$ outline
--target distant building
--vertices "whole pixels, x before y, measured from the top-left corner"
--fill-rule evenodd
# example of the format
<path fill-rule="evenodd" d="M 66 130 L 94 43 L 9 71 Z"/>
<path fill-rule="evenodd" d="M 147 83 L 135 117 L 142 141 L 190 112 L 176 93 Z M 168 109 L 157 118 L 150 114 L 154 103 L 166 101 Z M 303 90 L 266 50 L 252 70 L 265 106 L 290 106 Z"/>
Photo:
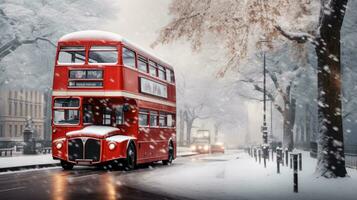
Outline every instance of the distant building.
<path fill-rule="evenodd" d="M 41 140 L 45 139 L 45 127 L 44 129 L 45 119 L 44 115 L 45 113 L 45 108 L 44 93 L 39 91 L 31 90 L 17 90 L 1 89 L 0 92 L 0 141 L 23 141 L 23 135 L 22 133 L 25 127 L 27 117 L 31 117 L 33 122 L 33 128 L 35 129 L 36 139 Z"/>

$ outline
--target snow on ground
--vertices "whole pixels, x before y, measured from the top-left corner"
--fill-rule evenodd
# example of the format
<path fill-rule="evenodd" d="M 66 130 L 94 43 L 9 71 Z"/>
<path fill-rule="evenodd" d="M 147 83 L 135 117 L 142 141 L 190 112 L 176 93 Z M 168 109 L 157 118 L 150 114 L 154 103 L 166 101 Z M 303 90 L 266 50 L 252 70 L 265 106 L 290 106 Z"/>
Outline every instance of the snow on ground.
<path fill-rule="evenodd" d="M 164 194 L 173 195 L 196 199 L 263 199 L 267 200 L 288 199 L 357 199 L 357 170 L 352 169 L 348 169 L 350 178 L 330 179 L 330 180 L 314 175 L 316 160 L 309 157 L 307 152 L 303 152 L 303 171 L 299 173 L 299 193 L 293 193 L 293 173 L 290 167 L 281 167 L 281 174 L 276 174 L 276 162 L 269 162 L 266 170 L 262 164 L 259 164 L 245 153 L 236 151 L 227 153 L 222 155 L 197 156 L 190 158 L 185 158 L 178 160 L 172 166 L 165 168 L 159 168 L 144 172 L 139 175 L 135 174 L 129 174 L 126 178 L 130 184 L 148 191 L 161 192 Z"/>
<path fill-rule="evenodd" d="M 42 154 L 40 155 L 28 155 L 9 157 L 1 157 L 0 160 L 0 168 L 16 167 L 23 166 L 37 165 L 44 164 L 55 164 L 60 162 L 57 160 L 53 160 L 52 155 L 50 154 Z"/>

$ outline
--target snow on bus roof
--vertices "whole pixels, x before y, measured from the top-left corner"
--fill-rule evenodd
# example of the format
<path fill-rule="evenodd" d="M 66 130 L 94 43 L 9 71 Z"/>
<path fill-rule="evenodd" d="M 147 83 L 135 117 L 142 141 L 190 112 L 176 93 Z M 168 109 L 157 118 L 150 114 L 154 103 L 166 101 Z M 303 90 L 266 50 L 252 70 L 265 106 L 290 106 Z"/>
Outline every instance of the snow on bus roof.
<path fill-rule="evenodd" d="M 119 129 L 114 127 L 104 126 L 97 126 L 91 125 L 93 126 L 88 126 L 80 130 L 72 131 L 67 133 L 66 136 L 70 136 L 80 134 L 89 134 L 95 136 L 103 136 L 108 134 L 114 131 L 118 131 Z"/>
<path fill-rule="evenodd" d="M 70 33 L 63 36 L 58 40 L 61 41 L 65 41 L 84 40 L 103 40 L 118 41 L 122 41 L 123 39 L 123 37 L 117 34 L 111 32 L 95 30 L 88 30 L 84 31 L 79 31 Z"/>
<path fill-rule="evenodd" d="M 142 52 L 143 53 L 153 56 L 158 61 L 162 63 L 163 64 L 167 65 L 166 67 L 172 68 L 171 65 L 159 57 L 149 51 L 144 49 L 145 48 L 140 47 L 132 42 L 131 42 L 120 35 L 115 33 L 105 31 L 95 30 L 88 30 L 84 31 L 79 31 L 70 33 L 63 36 L 59 39 L 59 42 L 69 41 L 88 40 L 99 40 L 116 41 L 121 42 L 128 46 L 129 48 L 131 47 L 136 49 Z"/>

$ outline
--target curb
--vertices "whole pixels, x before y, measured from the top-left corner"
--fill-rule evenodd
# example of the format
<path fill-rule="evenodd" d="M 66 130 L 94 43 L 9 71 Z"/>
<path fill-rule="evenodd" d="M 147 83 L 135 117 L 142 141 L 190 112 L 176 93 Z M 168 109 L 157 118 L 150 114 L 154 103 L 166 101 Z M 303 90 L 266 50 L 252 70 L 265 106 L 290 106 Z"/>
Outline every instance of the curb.
<path fill-rule="evenodd" d="M 15 171 L 19 171 L 29 169 L 38 169 L 43 168 L 54 167 L 61 166 L 60 163 L 48 163 L 44 164 L 38 164 L 22 166 L 18 166 L 10 167 L 0 168 L 0 173 L 2 172 Z M 178 155 L 176 156 L 178 157 L 187 157 L 191 156 L 198 155 L 197 153 L 188 153 L 190 154 Z"/>
<path fill-rule="evenodd" d="M 190 154 L 178 155 L 176 156 L 178 157 L 187 157 L 191 156 L 200 155 L 197 153 L 188 153 Z"/>
<path fill-rule="evenodd" d="M 19 171 L 29 169 L 37 169 L 51 167 L 55 167 L 60 166 L 60 163 L 53 163 L 49 164 L 38 164 L 32 165 L 20 166 L 8 167 L 4 168 L 0 168 L 0 172 L 17 171 Z"/>

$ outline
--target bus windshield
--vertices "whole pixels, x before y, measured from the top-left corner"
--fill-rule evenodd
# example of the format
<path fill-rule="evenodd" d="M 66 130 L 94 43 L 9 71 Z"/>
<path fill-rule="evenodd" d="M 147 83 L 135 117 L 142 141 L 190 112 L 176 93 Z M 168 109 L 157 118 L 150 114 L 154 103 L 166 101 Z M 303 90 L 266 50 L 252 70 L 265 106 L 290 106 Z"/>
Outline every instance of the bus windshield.
<path fill-rule="evenodd" d="M 118 52 L 116 47 L 114 46 L 92 46 L 89 51 L 89 63 L 111 63 L 116 64 L 118 60 Z"/>
<path fill-rule="evenodd" d="M 61 64 L 84 64 L 85 62 L 85 48 L 81 46 L 63 46 L 65 47 L 61 47 L 60 50 L 58 57 L 58 63 Z"/>

